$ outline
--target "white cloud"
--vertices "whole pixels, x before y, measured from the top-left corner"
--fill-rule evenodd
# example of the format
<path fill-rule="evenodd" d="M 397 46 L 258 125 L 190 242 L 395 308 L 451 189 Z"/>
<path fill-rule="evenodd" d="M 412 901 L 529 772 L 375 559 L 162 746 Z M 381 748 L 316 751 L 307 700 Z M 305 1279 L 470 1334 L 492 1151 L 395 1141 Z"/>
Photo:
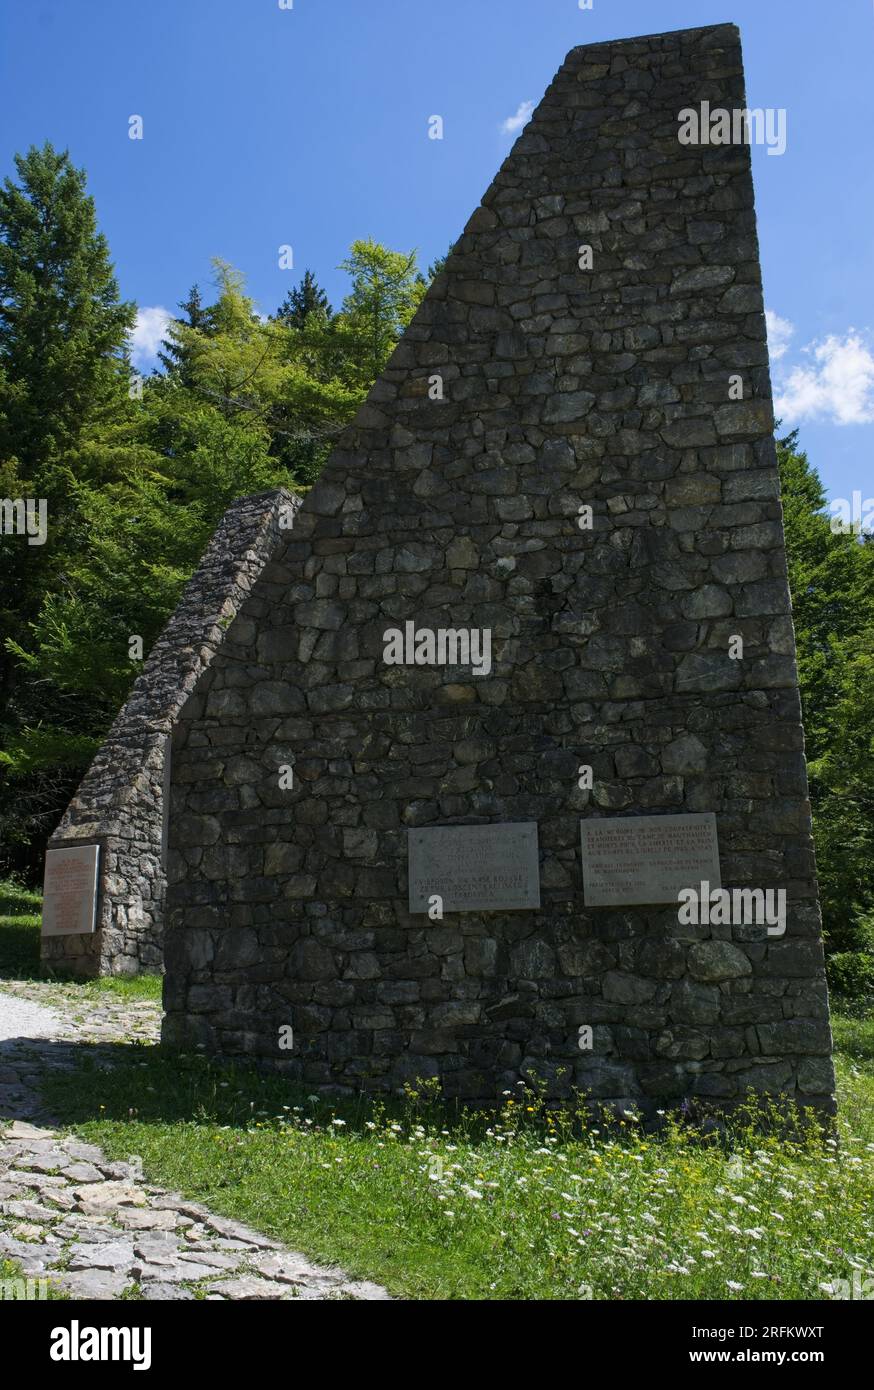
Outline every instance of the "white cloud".
<path fill-rule="evenodd" d="M 820 342 L 813 342 L 803 350 L 812 359 L 809 365 L 795 365 L 779 384 L 775 402 L 776 414 L 793 421 L 819 418 L 838 425 L 874 423 L 874 356 L 857 331 L 851 328 L 843 338 L 831 334 Z"/>
<path fill-rule="evenodd" d="M 789 342 L 794 333 L 794 325 L 787 320 L 782 318 L 774 311 L 766 309 L 765 313 L 767 334 L 770 358 L 775 361 L 783 357 L 787 350 Z"/>
<path fill-rule="evenodd" d="M 514 134 L 521 130 L 529 122 L 534 110 L 534 101 L 523 101 L 518 107 L 515 115 L 504 120 L 500 128 L 503 133 Z"/>
<path fill-rule="evenodd" d="M 130 336 L 132 363 L 138 368 L 146 368 L 153 365 L 162 340 L 166 336 L 168 323 L 174 317 L 161 306 L 138 308 L 136 322 Z"/>

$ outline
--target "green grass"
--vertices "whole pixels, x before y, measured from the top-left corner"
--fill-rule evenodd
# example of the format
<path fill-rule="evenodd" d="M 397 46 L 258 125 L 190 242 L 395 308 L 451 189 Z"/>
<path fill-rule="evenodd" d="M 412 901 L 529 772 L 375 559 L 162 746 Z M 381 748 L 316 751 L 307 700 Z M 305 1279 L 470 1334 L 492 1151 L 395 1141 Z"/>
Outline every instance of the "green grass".
<path fill-rule="evenodd" d="M 122 1047 L 114 1069 L 99 1069 L 85 1046 L 79 1073 L 48 1081 L 45 1095 L 69 1126 L 119 1159 L 139 1153 L 147 1176 L 275 1236 L 319 1261 L 340 1263 L 354 1276 L 373 1278 L 401 1296 L 438 1299 L 824 1299 L 832 1281 L 874 1277 L 874 1020 L 838 1017 L 839 1141 L 824 1142 L 812 1132 L 798 1141 L 739 1125 L 727 1144 L 675 1123 L 660 1138 L 645 1137 L 632 1120 L 617 1128 L 585 1122 L 581 1114 L 548 1114 L 530 1089 L 507 1098 L 503 1112 L 491 1118 L 457 1112 L 423 1091 L 387 1108 L 364 1099 L 333 1106 L 275 1078 L 138 1043 Z M 29 931 L 35 942 L 37 895 L 6 888 L 0 925 L 0 974 L 15 956 L 5 937 Z M 158 998 L 161 981 L 149 978 L 95 981 L 71 987 L 85 999 L 102 991 Z"/>
<path fill-rule="evenodd" d="M 869 1075 L 874 1075 L 874 1016 L 863 1018 L 851 1017 L 838 1013 L 832 1017 L 833 1034 L 836 1047 L 859 1068 L 867 1071 Z"/>
<path fill-rule="evenodd" d="M 0 881 L 0 979 L 33 980 L 44 978 L 40 971 L 41 894 L 12 881 Z M 163 977 L 145 975 L 129 977 L 108 977 L 87 981 L 64 981 L 65 985 L 81 993 L 82 1000 L 107 994 L 126 999 L 152 999 L 160 1003 Z"/>
<path fill-rule="evenodd" d="M 0 881 L 0 978 L 34 978 L 38 975 L 39 957 L 39 938 L 41 918 L 41 894 L 11 881 Z"/>
<path fill-rule="evenodd" d="M 795 1140 L 739 1126 L 728 1145 L 676 1124 L 658 1138 L 644 1136 L 633 1121 L 616 1128 L 586 1125 L 580 1115 L 548 1113 L 531 1090 L 509 1098 L 500 1116 L 458 1114 L 422 1092 L 388 1109 L 362 1100 L 334 1106 L 300 1094 L 285 1082 L 195 1057 L 165 1056 L 158 1047 L 136 1047 L 122 1067 L 97 1073 L 92 1066 L 48 1088 L 49 1099 L 76 1130 L 117 1157 L 140 1154 L 148 1177 L 280 1238 L 318 1260 L 341 1263 L 354 1275 L 375 1279 L 402 1296 L 437 1299 L 576 1299 L 589 1296 L 608 1299 L 824 1299 L 831 1280 L 874 1277 L 870 1030 L 853 1026 L 853 1046 L 868 1053 L 841 1058 L 841 1143 L 814 1135 Z M 857 1132 L 848 1118 L 865 1114 L 865 1129 Z"/>
<path fill-rule="evenodd" d="M 840 1114 L 842 1126 L 874 1148 L 874 1016 L 863 1019 L 836 1014 L 831 1018 L 836 1052 L 835 1061 L 838 1078 Z"/>
<path fill-rule="evenodd" d="M 105 993 L 124 999 L 148 999 L 161 1004 L 163 977 L 159 975 L 139 975 L 133 976 L 105 977 L 87 982 L 78 982 L 77 986 L 85 993 L 98 995 Z"/>

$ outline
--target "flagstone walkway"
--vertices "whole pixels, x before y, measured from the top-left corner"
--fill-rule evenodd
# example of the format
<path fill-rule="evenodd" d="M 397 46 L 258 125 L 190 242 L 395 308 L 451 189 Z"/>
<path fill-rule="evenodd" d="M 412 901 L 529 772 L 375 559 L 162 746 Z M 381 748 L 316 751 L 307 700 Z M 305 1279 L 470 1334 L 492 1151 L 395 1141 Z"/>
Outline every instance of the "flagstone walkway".
<path fill-rule="evenodd" d="M 390 1296 L 378 1285 L 350 1279 L 341 1269 L 319 1267 L 272 1239 L 143 1179 L 137 1159 L 113 1163 L 98 1147 L 58 1130 L 40 1098 L 40 1082 L 47 1074 L 75 1068 L 77 1047 L 87 1043 L 101 1065 L 112 1066 L 111 1044 L 158 1041 L 161 1008 L 151 1001 L 126 1000 L 110 995 L 84 1003 L 80 986 L 3 980 L 0 984 L 0 1257 L 14 1259 L 29 1278 L 47 1278 L 73 1298 L 111 1300 L 123 1295 L 151 1300 L 323 1300 L 328 1299 L 385 1300 Z"/>

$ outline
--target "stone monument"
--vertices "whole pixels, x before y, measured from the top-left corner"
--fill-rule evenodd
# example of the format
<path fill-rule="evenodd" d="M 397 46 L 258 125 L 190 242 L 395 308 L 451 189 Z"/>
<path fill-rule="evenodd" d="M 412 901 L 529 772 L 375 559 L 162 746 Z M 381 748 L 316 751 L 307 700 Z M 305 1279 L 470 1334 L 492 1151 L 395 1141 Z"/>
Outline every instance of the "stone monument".
<path fill-rule="evenodd" d="M 163 921 L 166 847 L 165 786 L 170 774 L 164 751 L 175 716 L 223 639 L 228 625 L 278 540 L 282 507 L 292 517 L 298 501 L 282 489 L 237 500 L 227 511 L 169 623 L 154 646 L 124 708 L 117 717 L 47 847 L 41 955 L 44 970 L 83 977 L 160 972 L 163 962 Z M 59 866 L 85 860 L 98 866 L 89 914 L 66 911 L 59 920 L 55 910 Z"/>
<path fill-rule="evenodd" d="M 731 1108 L 752 1088 L 832 1110 L 831 1044 L 781 516 L 749 144 L 689 141 L 689 109 L 746 110 L 739 32 L 720 25 L 573 49 L 467 226 L 400 343 L 180 712 L 173 736 L 164 1041 L 264 1060 L 311 1086 L 389 1091 L 418 1076 L 439 1076 L 447 1095 L 489 1104 L 534 1072 L 554 1098 L 580 1088 L 597 1100 L 650 1112 L 683 1102 Z"/>

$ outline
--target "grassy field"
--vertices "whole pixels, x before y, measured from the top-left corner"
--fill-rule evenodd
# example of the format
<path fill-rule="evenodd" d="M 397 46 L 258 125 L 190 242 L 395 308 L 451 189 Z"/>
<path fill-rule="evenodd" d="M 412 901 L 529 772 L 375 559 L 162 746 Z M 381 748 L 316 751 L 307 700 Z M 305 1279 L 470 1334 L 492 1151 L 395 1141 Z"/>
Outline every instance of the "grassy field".
<path fill-rule="evenodd" d="M 0 977 L 23 979 L 35 978 L 38 972 L 39 956 L 39 936 L 41 905 L 41 894 L 10 881 L 0 881 Z"/>
<path fill-rule="evenodd" d="M 585 1124 L 580 1115 L 547 1113 L 532 1090 L 521 1088 L 492 1119 L 456 1113 L 422 1092 L 388 1108 L 362 1101 L 334 1106 L 296 1092 L 285 1083 L 193 1057 L 167 1059 L 158 1048 L 141 1047 L 125 1066 L 99 1075 L 89 1070 L 48 1090 L 67 1122 L 117 1157 L 140 1153 L 148 1176 L 246 1221 L 321 1260 L 342 1262 L 352 1273 L 381 1281 L 396 1293 L 418 1298 L 507 1299 L 825 1298 L 833 1280 L 874 1279 L 872 1168 L 874 1157 L 874 1040 L 871 1027 L 856 1022 L 846 1032 L 850 1051 L 841 1054 L 841 1140 L 797 1142 L 739 1127 L 727 1146 L 677 1124 L 658 1139 L 643 1136 L 631 1119 L 617 1129 Z"/>
<path fill-rule="evenodd" d="M 40 944 L 41 894 L 14 882 L 2 881 L 0 885 L 0 984 L 4 978 L 22 980 L 40 979 Z M 84 1001 L 91 996 L 107 993 L 124 998 L 150 998 L 160 1002 L 162 982 L 160 976 L 103 978 L 76 984 L 75 988 Z"/>
<path fill-rule="evenodd" d="M 518 1087 L 493 1117 L 459 1113 L 422 1088 L 390 1106 L 361 1100 L 335 1106 L 279 1080 L 195 1056 L 165 1056 L 157 1046 L 131 1045 L 116 1068 L 100 1070 L 86 1050 L 79 1075 L 49 1083 L 46 1094 L 66 1123 L 116 1157 L 140 1154 L 147 1176 L 247 1222 L 322 1261 L 342 1263 L 353 1275 L 373 1278 L 403 1297 L 447 1299 L 826 1299 L 857 1270 L 863 1282 L 874 1274 L 874 1021 L 836 1019 L 841 1114 L 836 1138 L 796 1140 L 738 1125 L 726 1143 L 677 1121 L 658 1138 L 646 1137 L 632 1118 L 617 1128 L 586 1121 L 582 1113 L 549 1114 L 531 1088 Z"/>

